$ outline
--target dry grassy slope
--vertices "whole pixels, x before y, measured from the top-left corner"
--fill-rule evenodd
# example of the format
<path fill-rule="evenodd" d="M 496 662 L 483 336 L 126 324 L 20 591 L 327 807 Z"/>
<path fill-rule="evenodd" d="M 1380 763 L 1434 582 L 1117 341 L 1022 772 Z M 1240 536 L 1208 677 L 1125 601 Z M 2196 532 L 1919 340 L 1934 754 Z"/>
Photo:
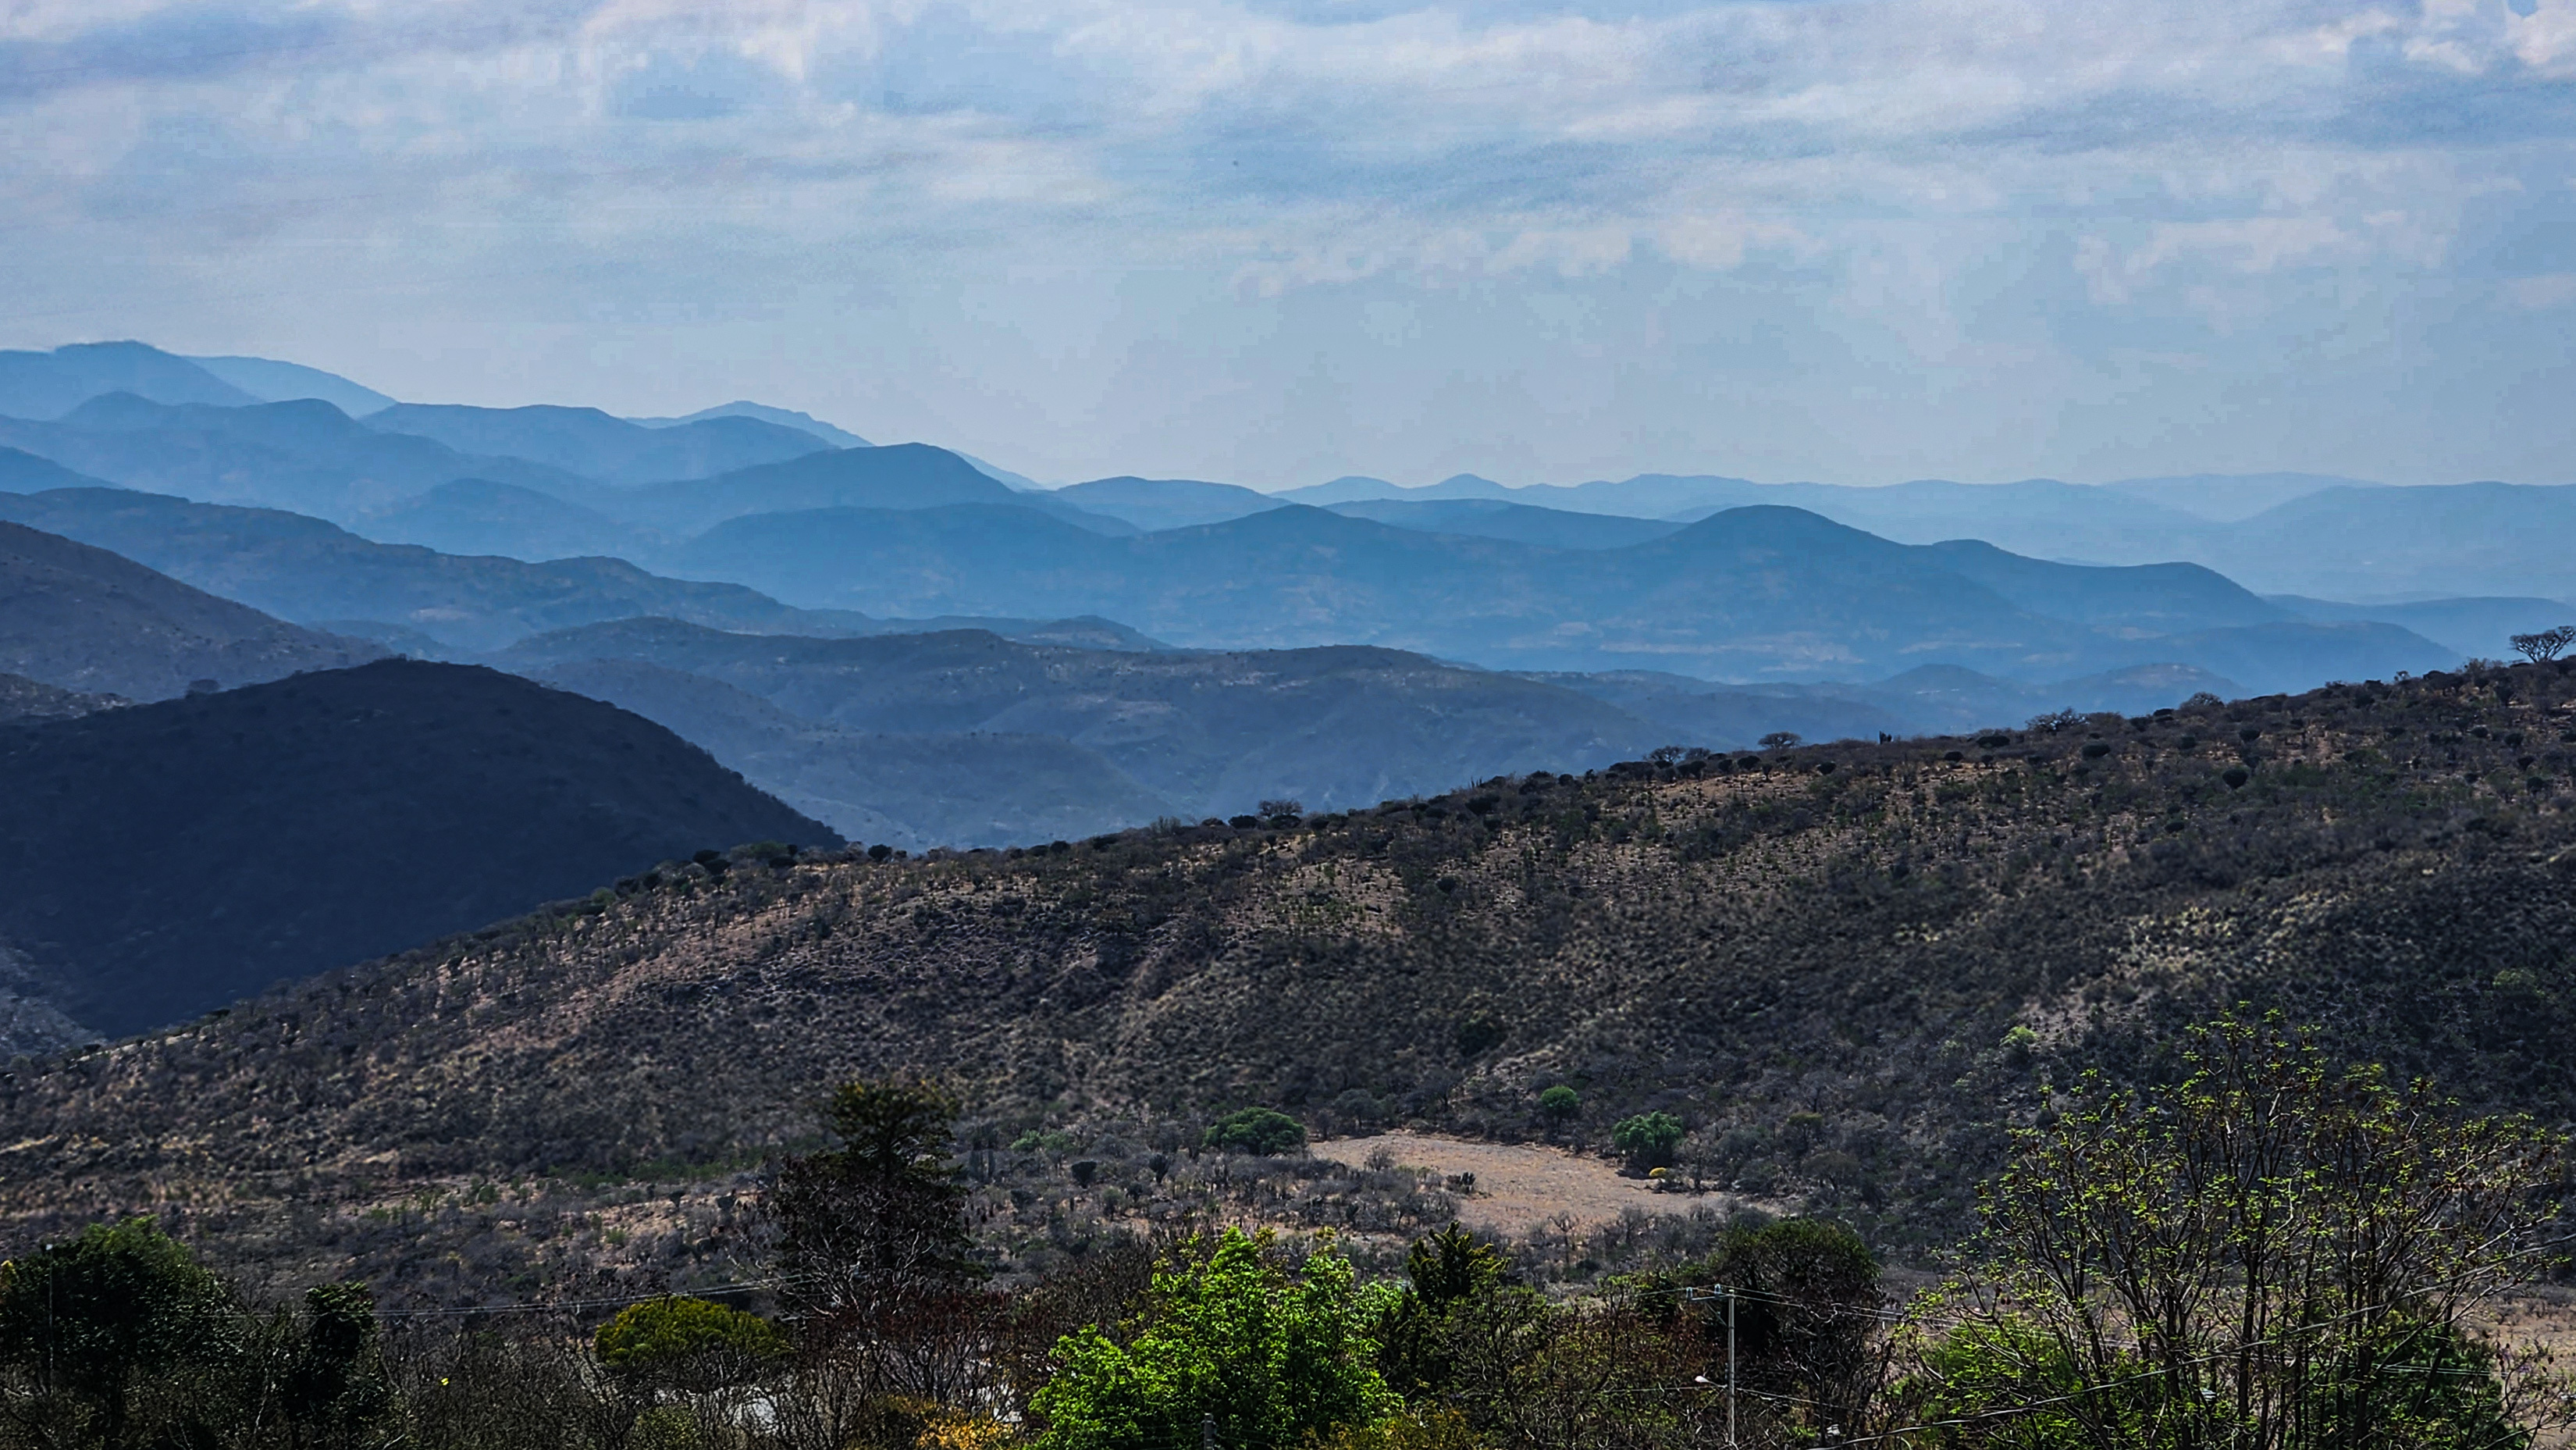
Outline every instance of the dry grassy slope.
<path fill-rule="evenodd" d="M 2570 778 L 2576 675 L 2528 668 L 2201 710 L 2142 728 L 2097 720 L 2106 754 L 2087 762 L 2085 730 L 2020 737 L 1988 761 L 1972 741 L 1815 747 L 1748 771 L 1624 769 L 1590 780 L 1511 781 L 1286 831 L 1135 833 L 1063 851 L 887 863 L 837 859 L 625 883 L 614 905 L 542 916 L 306 984 L 208 1021 L 71 1061 L 17 1065 L 0 1089 L 0 1197 L 18 1238 L 67 1217 L 160 1202 L 207 1206 L 351 1202 L 427 1177 L 609 1170 L 753 1152 L 805 1130 L 817 1091 L 847 1074 L 909 1068 L 941 1074 L 1011 1133 L 1023 1124 L 1134 1109 L 1193 1115 L 1236 1102 L 1279 1102 L 1333 1127 L 1375 1114 L 1477 1135 L 1533 1134 L 1532 1088 L 1562 1078 L 1584 1088 L 1587 1134 L 1642 1106 L 1671 1107 L 1695 1126 L 1688 1153 L 1747 1191 L 1812 1195 L 1897 1243 L 1955 1235 L 2001 1132 L 2082 1065 L 2161 1072 L 2177 1024 L 2239 999 L 2284 1006 L 2344 1052 L 2435 1073 L 2468 1098 L 2576 1119 L 2576 798 Z M 2017 1022 L 2045 1037 L 2027 1058 L 1997 1046 Z M 2242 751 L 2255 759 L 2241 791 L 2220 779 Z"/>

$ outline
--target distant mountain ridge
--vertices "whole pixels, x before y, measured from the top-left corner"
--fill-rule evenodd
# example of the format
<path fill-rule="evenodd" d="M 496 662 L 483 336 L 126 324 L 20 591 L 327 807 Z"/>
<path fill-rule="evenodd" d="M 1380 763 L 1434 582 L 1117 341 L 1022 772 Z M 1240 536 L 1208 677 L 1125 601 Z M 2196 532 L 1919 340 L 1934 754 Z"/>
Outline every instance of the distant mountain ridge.
<path fill-rule="evenodd" d="M 230 407 L 258 403 L 258 397 L 220 379 L 201 365 L 133 341 L 70 344 L 48 352 L 0 351 L 0 416 L 39 421 L 59 418 L 93 397 L 122 391 L 167 404 L 205 404 Z"/>
<path fill-rule="evenodd" d="M 1104 538 L 1023 511 L 968 506 L 898 511 L 846 509 L 737 517 L 711 529 L 678 552 L 677 567 L 698 576 L 746 579 L 795 604 L 888 613 L 1102 614 L 1187 647 L 1286 648 L 1355 641 L 1523 671 L 1657 668 L 1714 679 L 1846 679 L 1892 673 L 1933 657 L 2006 678 L 2048 681 L 2147 663 L 2198 664 L 2258 689 L 2300 682 L 2300 653 L 2317 639 L 2290 613 L 2195 565 L 2094 568 L 2017 558 L 1977 546 L 1901 546 L 1794 508 L 1740 508 L 1625 548 L 1571 550 L 1397 528 L 1318 509 L 1290 507 L 1125 539 Z M 2402 629 L 2331 636 L 2384 654 L 2376 673 L 2442 667 L 2454 656 Z M 2160 651 L 2184 635 L 2226 656 L 2226 667 Z"/>
<path fill-rule="evenodd" d="M 310 398 L 328 402 L 353 418 L 364 418 L 397 402 L 392 397 L 320 369 L 289 362 L 249 356 L 211 356 L 186 359 L 215 376 L 261 401 L 276 402 Z"/>
<path fill-rule="evenodd" d="M 525 458 L 582 478 L 625 484 L 701 478 L 826 451 L 832 447 L 809 432 L 754 417 L 726 414 L 647 427 L 591 408 L 540 406 L 500 409 L 445 405 L 397 404 L 367 417 L 365 425 L 378 431 L 431 438 L 465 455 Z"/>
<path fill-rule="evenodd" d="M 202 680 L 238 686 L 309 670 L 339 668 L 378 658 L 384 651 L 369 643 L 297 627 L 243 605 L 188 587 L 118 555 L 19 524 L 0 521 L 0 670 L 70 692 L 153 700 L 182 695 Z"/>

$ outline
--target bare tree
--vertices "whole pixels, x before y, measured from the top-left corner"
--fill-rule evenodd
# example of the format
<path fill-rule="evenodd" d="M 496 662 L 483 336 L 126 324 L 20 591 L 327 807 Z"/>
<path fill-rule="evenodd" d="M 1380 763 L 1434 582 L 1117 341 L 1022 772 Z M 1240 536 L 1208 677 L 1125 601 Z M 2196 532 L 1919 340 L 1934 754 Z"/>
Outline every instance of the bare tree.
<path fill-rule="evenodd" d="M 2556 659 L 2561 652 L 2576 641 L 2576 625 L 2563 624 L 2553 628 L 2526 634 L 2517 634 L 2510 637 L 2510 645 L 2534 664 Z"/>

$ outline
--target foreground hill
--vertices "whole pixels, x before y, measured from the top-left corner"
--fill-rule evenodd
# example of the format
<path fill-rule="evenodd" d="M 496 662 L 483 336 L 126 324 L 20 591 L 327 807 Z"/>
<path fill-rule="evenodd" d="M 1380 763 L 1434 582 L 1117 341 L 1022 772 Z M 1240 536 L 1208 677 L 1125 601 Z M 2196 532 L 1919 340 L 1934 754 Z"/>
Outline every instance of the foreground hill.
<path fill-rule="evenodd" d="M 195 1223 L 235 1258 L 304 1254 L 363 1205 L 395 1203 L 430 1182 L 631 1174 L 668 1185 L 692 1164 L 740 1163 L 805 1131 L 817 1087 L 855 1072 L 922 1071 L 949 1080 L 997 1135 L 1118 1114 L 1193 1129 L 1218 1108 L 1270 1102 L 1322 1126 L 1392 1119 L 1503 1138 L 1537 1133 L 1534 1091 L 1563 1081 L 1582 1093 L 1581 1141 L 1641 1108 L 1685 1119 L 1684 1163 L 1713 1180 L 1827 1206 L 1887 1243 L 1938 1244 L 1960 1232 L 2001 1135 L 2090 1065 L 2130 1079 L 2164 1071 L 2175 1025 L 2243 1000 L 2319 1026 L 2332 1052 L 2432 1076 L 2473 1103 L 2576 1120 L 2576 673 L 2530 668 L 2352 687 L 1982 740 L 1840 747 L 1564 777 L 1540 774 L 1279 828 L 1140 831 L 1056 850 L 875 863 L 862 856 L 626 881 L 614 899 L 450 941 L 275 994 L 219 1020 L 16 1072 L 0 1088 L 0 1201 L 19 1240 L 78 1217 L 185 1199 L 223 1205 Z M 503 1233 L 471 1208 L 438 1221 L 457 1235 Z"/>
<path fill-rule="evenodd" d="M 341 668 L 385 653 L 374 644 L 297 627 L 242 605 L 204 593 L 108 551 L 18 524 L 0 521 L 0 670 L 69 690 L 155 700 L 181 694 L 197 683 L 241 684 L 274 679 L 303 670 Z"/>
<path fill-rule="evenodd" d="M 831 832 L 753 789 L 668 731 L 615 708 L 486 669 L 390 660 L 242 689 L 40 723 L 0 723 L 0 873 L 12 883 L 0 897 L 0 943 L 22 954 L 46 998 L 101 1033 L 130 1033 L 191 1016 L 263 988 L 516 913 L 697 850 L 749 841 L 831 842 Z"/>

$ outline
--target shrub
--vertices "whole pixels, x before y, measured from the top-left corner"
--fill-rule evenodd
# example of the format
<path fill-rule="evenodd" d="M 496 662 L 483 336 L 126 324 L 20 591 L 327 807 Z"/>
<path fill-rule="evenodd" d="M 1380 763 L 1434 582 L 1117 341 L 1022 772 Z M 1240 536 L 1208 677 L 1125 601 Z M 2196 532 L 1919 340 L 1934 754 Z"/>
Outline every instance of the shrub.
<path fill-rule="evenodd" d="M 1571 1086 L 1559 1084 L 1545 1089 L 1538 1095 L 1537 1104 L 1540 1113 L 1552 1123 L 1562 1123 L 1570 1120 L 1580 1112 L 1581 1095 Z"/>
<path fill-rule="evenodd" d="M 1030 1406 L 1048 1427 L 1036 1443 L 1045 1450 L 1123 1450 L 1136 1445 L 1199 1445 L 1209 1421 L 1220 1444 L 1290 1446 L 1352 1424 L 1376 1423 L 1402 1407 L 1377 1370 L 1372 1330 L 1397 1293 L 1390 1285 L 1361 1290 L 1349 1262 L 1327 1247 L 1293 1270 L 1280 1263 L 1272 1235 L 1228 1228 L 1219 1239 L 1193 1239 L 1155 1275 L 1146 1307 L 1122 1344 L 1092 1326 L 1065 1337 L 1054 1348 L 1059 1370 L 1034 1396 Z"/>
<path fill-rule="evenodd" d="M 1657 1111 L 1632 1116 L 1617 1123 L 1612 1132 L 1612 1146 L 1628 1159 L 1631 1166 L 1641 1171 L 1669 1165 L 1675 1148 L 1687 1131 L 1680 1119 L 1668 1113 Z"/>
<path fill-rule="evenodd" d="M 1267 1156 L 1291 1152 L 1303 1147 L 1306 1141 L 1305 1129 L 1297 1119 L 1277 1110 L 1264 1107 L 1250 1107 L 1228 1114 L 1206 1129 L 1203 1145 L 1225 1151 Z"/>
<path fill-rule="evenodd" d="M 702 1298 L 672 1296 L 627 1306 L 598 1330 L 593 1343 L 602 1363 L 613 1373 L 635 1382 L 702 1392 L 744 1380 L 788 1353 L 786 1337 L 765 1319 Z"/>

